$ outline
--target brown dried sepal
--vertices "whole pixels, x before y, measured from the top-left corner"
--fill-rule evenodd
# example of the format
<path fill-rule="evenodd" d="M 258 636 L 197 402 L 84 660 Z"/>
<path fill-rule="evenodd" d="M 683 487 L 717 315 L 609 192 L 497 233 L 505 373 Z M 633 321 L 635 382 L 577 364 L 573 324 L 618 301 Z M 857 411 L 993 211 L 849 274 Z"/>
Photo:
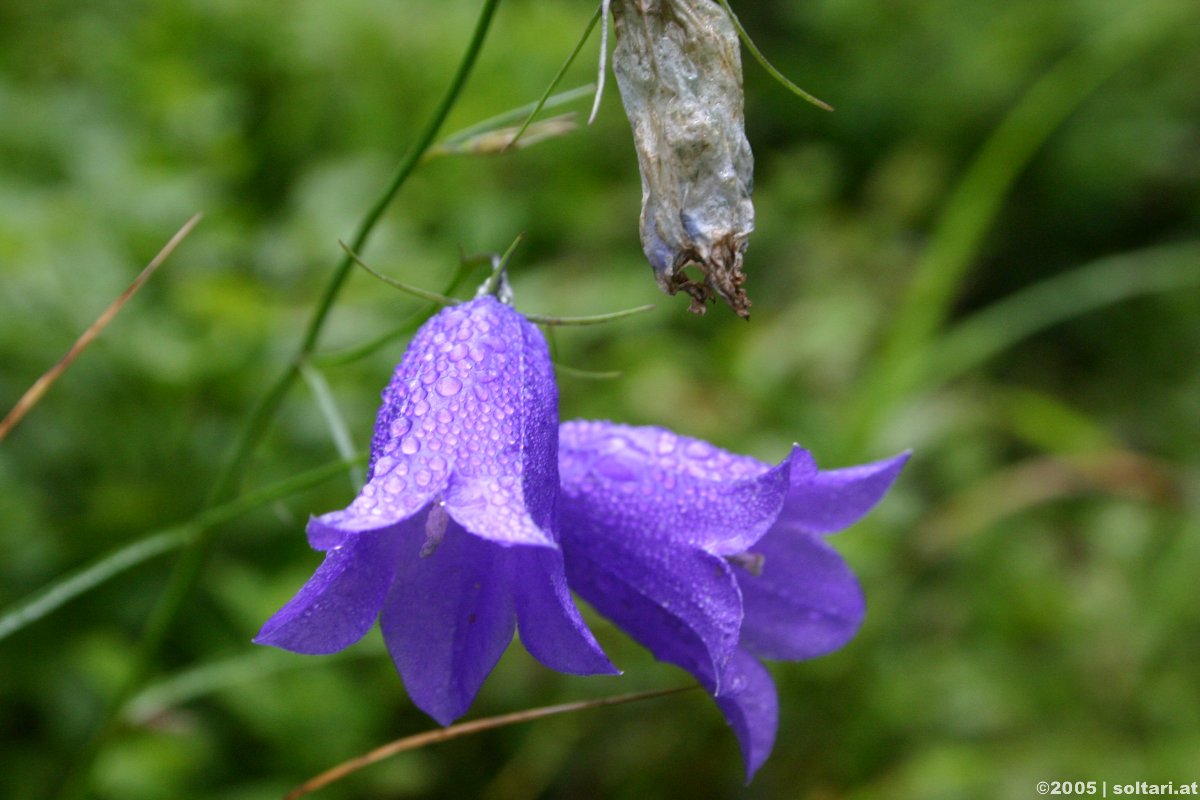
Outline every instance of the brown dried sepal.
<path fill-rule="evenodd" d="M 752 304 L 743 287 L 747 277 L 742 269 L 742 252 L 737 243 L 728 238 L 717 243 L 712 249 L 708 261 L 701 260 L 700 254 L 693 252 L 683 254 L 682 259 L 670 272 L 665 288 L 668 293 L 673 295 L 681 291 L 689 295 L 692 300 L 688 311 L 702 315 L 706 313 L 708 303 L 713 302 L 720 296 L 740 318 L 749 319 L 749 310 Z M 702 273 L 703 280 L 691 279 L 683 270 L 693 267 Z"/>

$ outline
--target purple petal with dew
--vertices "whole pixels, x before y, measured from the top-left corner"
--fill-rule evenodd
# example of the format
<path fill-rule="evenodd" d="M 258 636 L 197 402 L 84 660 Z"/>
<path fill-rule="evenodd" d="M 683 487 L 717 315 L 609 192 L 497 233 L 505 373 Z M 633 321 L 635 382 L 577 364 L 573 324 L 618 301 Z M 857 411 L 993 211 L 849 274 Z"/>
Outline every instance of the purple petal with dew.
<path fill-rule="evenodd" d="M 426 543 L 422 537 L 407 537 L 399 555 L 395 579 L 384 603 L 380 624 L 387 647 L 413 702 L 442 725 L 448 725 L 465 712 L 511 640 L 517 623 L 508 578 L 497 557 L 500 546 L 473 536 L 451 521 L 435 550 L 423 558 L 420 554 Z"/>
<path fill-rule="evenodd" d="M 909 451 L 894 457 L 864 465 L 835 470 L 818 472 L 814 469 L 793 469 L 791 485 L 778 526 L 791 530 L 823 534 L 840 531 L 860 520 L 882 499 L 897 477 L 910 456 Z"/>
<path fill-rule="evenodd" d="M 865 611 L 864 598 L 857 580 L 845 561 L 820 535 L 774 529 L 755 546 L 754 552 L 762 557 L 760 574 L 754 575 L 742 570 L 735 571 L 742 594 L 744 615 L 741 631 L 741 646 L 758 656 L 772 659 L 799 660 L 816 657 L 840 648 L 852 638 L 861 624 Z"/>
<path fill-rule="evenodd" d="M 560 470 L 564 491 L 589 494 L 591 504 L 604 507 L 604 515 L 611 523 L 633 529 L 638 537 L 660 538 L 705 549 L 718 555 L 731 555 L 745 551 L 769 529 L 779 515 L 788 492 L 792 459 L 805 451 L 798 450 L 774 468 L 755 459 L 731 454 L 703 441 L 681 437 L 665 429 L 578 421 L 560 425 Z"/>
<path fill-rule="evenodd" d="M 604 654 L 576 608 L 567 585 L 562 553 L 548 548 L 516 546 L 506 549 L 503 554 L 511 580 L 520 636 L 523 645 L 532 655 L 549 668 L 569 674 L 615 674 L 619 672 Z"/>
<path fill-rule="evenodd" d="M 603 516 L 563 495 L 562 502 L 562 543 L 569 585 L 602 614 L 650 650 L 657 659 L 673 663 L 690 672 L 710 691 L 717 691 L 725 664 L 735 647 L 742 614 L 737 584 L 725 560 L 699 549 L 639 536 L 639 530 L 608 524 Z"/>
<path fill-rule="evenodd" d="M 372 625 L 379 614 L 396 569 L 397 554 L 403 533 L 398 527 L 358 536 L 351 541 L 326 553 L 324 561 L 312 577 L 290 601 L 265 623 L 254 642 L 305 654 L 326 654 L 336 652 L 358 641 Z"/>
<path fill-rule="evenodd" d="M 731 657 L 722 681 L 722 691 L 714 698 L 737 737 L 743 756 L 748 784 L 770 754 L 774 744 L 778 725 L 778 700 L 775 685 L 767 669 L 747 652 L 739 648 Z"/>
<path fill-rule="evenodd" d="M 548 530 L 557 489 L 557 394 L 546 344 L 540 332 L 517 312 L 491 297 L 484 297 L 442 311 L 419 330 L 385 393 L 372 444 L 371 478 L 359 499 L 344 513 L 357 522 L 360 511 L 371 512 L 374 505 L 391 504 L 409 515 L 438 493 L 444 493 L 446 511 L 472 534 L 504 544 L 555 545 Z M 334 519 L 329 524 L 345 528 L 347 520 Z M 363 500 L 372 488 L 375 496 Z M 418 506 L 407 499 L 423 500 Z"/>

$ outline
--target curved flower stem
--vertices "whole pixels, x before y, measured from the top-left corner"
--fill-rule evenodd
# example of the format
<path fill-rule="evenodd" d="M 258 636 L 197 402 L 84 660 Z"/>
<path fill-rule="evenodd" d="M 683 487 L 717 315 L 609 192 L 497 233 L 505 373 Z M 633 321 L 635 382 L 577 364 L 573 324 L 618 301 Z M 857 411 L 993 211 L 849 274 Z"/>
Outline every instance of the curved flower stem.
<path fill-rule="evenodd" d="M 754 43 L 729 4 L 727 0 L 717 0 L 729 16 L 741 40 L 754 58 L 766 72 L 795 95 L 825 111 L 834 111 L 834 107 L 800 88 L 769 62 Z"/>
<path fill-rule="evenodd" d="M 472 734 L 555 715 L 658 698 L 696 689 L 698 684 L 670 689 L 628 694 L 542 707 L 465 722 L 399 739 L 335 766 L 300 785 L 286 795 L 284 800 L 294 800 L 337 781 L 359 770 L 397 754 Z"/>
<path fill-rule="evenodd" d="M 655 305 L 648 304 L 603 314 L 575 317 L 562 317 L 533 314 L 523 314 L 530 322 L 547 326 L 580 326 L 605 323 L 653 310 Z M 417 287 L 382 274 L 362 261 L 347 244 L 341 243 L 351 259 L 370 274 L 392 287 L 433 303 L 448 306 L 460 304 L 462 300 Z M 520 241 L 519 237 L 500 260 L 506 260 L 516 245 Z M 502 275 L 503 269 L 494 271 L 493 276 Z"/>
<path fill-rule="evenodd" d="M 609 313 L 575 317 L 562 317 L 528 314 L 523 315 L 532 323 L 547 326 L 582 326 L 605 323 L 654 310 L 656 306 L 652 303 Z"/>
<path fill-rule="evenodd" d="M 376 278 L 390 286 L 413 296 L 441 306 L 450 306 L 460 304 L 462 300 L 418 287 L 383 274 L 368 265 L 359 257 L 351 246 L 339 240 L 339 244 L 346 252 L 349 259 L 363 269 Z"/>
<path fill-rule="evenodd" d="M 206 531 L 195 538 L 180 558 L 140 640 L 133 667 L 108 707 L 105 720 L 89 739 L 64 777 L 58 793 L 60 797 L 77 796 L 83 789 L 86 775 L 95 756 L 116 727 L 120 709 L 143 681 L 173 622 L 184 606 L 187 597 L 198 580 L 211 545 L 211 536 Z M 270 387 L 252 411 L 224 467 L 218 475 L 209 494 L 207 505 L 212 506 L 235 494 L 250 458 L 300 374 L 300 366 L 314 351 L 327 318 L 353 266 L 353 261 L 347 254 L 338 264 L 313 314 L 296 355 L 283 373 Z M 480 52 L 500 0 L 484 0 L 472 37 L 450 85 L 421 132 L 400 163 L 388 186 L 364 217 L 352 241 L 354 250 L 362 249 L 385 211 L 420 162 L 425 151 L 431 146 L 465 85 Z"/>
<path fill-rule="evenodd" d="M 412 334 L 436 310 L 436 306 L 427 304 L 410 313 L 400 324 L 391 330 L 367 342 L 337 350 L 314 354 L 308 361 L 320 367 L 327 367 L 351 363 L 372 354 L 402 336 Z M 491 256 L 462 257 L 454 274 L 441 294 L 448 297 L 458 289 L 472 267 L 490 264 Z"/>

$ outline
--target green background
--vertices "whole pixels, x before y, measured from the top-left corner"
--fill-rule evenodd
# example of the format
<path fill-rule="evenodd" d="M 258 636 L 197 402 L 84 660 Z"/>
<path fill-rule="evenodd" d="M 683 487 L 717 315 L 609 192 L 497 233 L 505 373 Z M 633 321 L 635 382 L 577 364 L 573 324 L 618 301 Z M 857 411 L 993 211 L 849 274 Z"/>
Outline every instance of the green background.
<path fill-rule="evenodd" d="M 442 289 L 465 253 L 502 251 L 523 231 L 510 272 L 522 311 L 582 315 L 655 302 L 654 312 L 553 337 L 563 367 L 621 374 L 619 380 L 560 374 L 561 414 L 669 427 L 774 461 L 798 440 L 830 468 L 915 450 L 895 490 L 871 517 L 834 541 L 860 575 L 870 606 L 863 631 L 847 648 L 814 662 L 773 664 L 783 703 L 776 752 L 747 789 L 734 741 L 711 700 L 698 693 L 551 719 L 405 754 L 327 789 L 317 797 L 652 798 L 1030 798 L 1038 780 L 1181 781 L 1200 780 L 1200 324 L 1200 8 L 1191 0 L 888 0 L 735 3 L 751 36 L 785 74 L 838 109 L 829 115 L 799 101 L 746 58 L 746 128 L 756 156 L 757 229 L 746 260 L 754 318 L 745 324 L 722 306 L 692 317 L 685 298 L 660 296 L 638 246 L 639 183 L 629 129 L 611 81 L 595 125 L 501 156 L 444 156 L 425 163 L 386 213 L 363 256 L 377 269 L 422 287 Z M 469 37 L 480 3 L 455 0 L 76 2 L 0 3 L 0 406 L 10 407 L 196 210 L 206 217 L 165 266 L 0 447 L 0 609 L 9 609 L 68 571 L 199 513 L 250 409 L 291 358 L 347 240 L 443 93 Z M 96 798 L 272 798 L 338 761 L 433 723 L 410 705 L 375 632 L 338 657 L 305 657 L 253 647 L 249 638 L 320 562 L 301 534 L 307 515 L 343 507 L 356 488 L 345 472 L 219 525 L 214 548 L 139 691 L 84 782 Z M 0 795 L 31 799 L 51 792 L 134 665 L 136 645 L 177 557 L 173 552 L 126 571 L 0 641 Z M 586 26 L 591 3 L 506 0 L 444 135 L 538 98 Z M 625 676 L 587 679 L 553 674 L 514 645 L 472 706 L 472 717 L 687 682 L 594 616 L 595 631 Z M 338 459 L 328 422 L 307 382 L 297 382 L 249 466 L 243 489 L 253 490 Z M 395 330 L 421 303 L 357 271 L 332 312 L 318 352 L 357 345 Z M 355 447 L 367 446 L 379 392 L 404 349 L 403 337 L 351 363 L 316 362 Z M 593 36 L 563 87 L 594 80 L 597 39 Z"/>

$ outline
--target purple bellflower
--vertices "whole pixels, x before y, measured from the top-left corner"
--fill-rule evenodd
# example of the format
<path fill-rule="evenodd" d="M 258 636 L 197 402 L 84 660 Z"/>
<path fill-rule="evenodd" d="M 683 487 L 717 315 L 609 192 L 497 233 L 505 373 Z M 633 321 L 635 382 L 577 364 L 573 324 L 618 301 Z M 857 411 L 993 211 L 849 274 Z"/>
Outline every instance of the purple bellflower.
<path fill-rule="evenodd" d="M 556 523 L 559 490 L 557 392 L 545 339 L 533 324 L 494 297 L 486 296 L 441 311 L 417 332 L 385 391 L 375 426 L 366 486 L 347 508 L 311 519 L 307 529 L 310 546 L 325 553 L 324 562 L 295 596 L 267 621 L 254 641 L 305 654 L 326 654 L 341 650 L 362 638 L 378 618 L 385 642 L 414 704 L 445 726 L 464 713 L 518 629 L 525 648 L 547 667 L 571 674 L 616 673 L 574 606 L 566 582 Z"/>
<path fill-rule="evenodd" d="M 568 578 L 572 589 L 662 660 L 687 669 L 713 696 L 739 741 L 749 780 L 772 750 L 778 721 L 777 694 L 770 675 L 758 659 L 802 660 L 834 651 L 852 639 L 864 616 L 864 598 L 853 573 L 823 537 L 852 525 L 882 499 L 906 461 L 908 453 L 864 466 L 821 472 L 808 452 L 798 447 L 777 467 L 654 427 L 631 427 L 605 422 L 566 422 L 560 427 L 561 531 Z"/>

